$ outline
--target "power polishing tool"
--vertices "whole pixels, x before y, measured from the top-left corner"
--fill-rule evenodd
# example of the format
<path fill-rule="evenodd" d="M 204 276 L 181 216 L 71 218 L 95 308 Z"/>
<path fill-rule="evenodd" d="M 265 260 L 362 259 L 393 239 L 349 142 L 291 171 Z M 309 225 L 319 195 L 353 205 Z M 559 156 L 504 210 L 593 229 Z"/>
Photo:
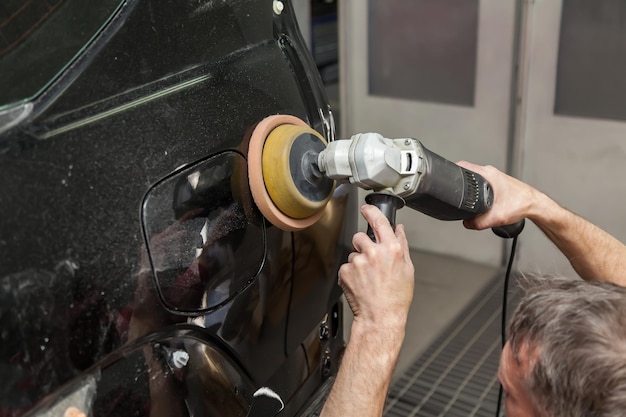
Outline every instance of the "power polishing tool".
<path fill-rule="evenodd" d="M 412 138 L 388 139 L 377 133 L 363 133 L 328 143 L 322 136 L 300 119 L 293 116 L 275 115 L 262 120 L 252 134 L 249 151 L 249 176 L 253 198 L 264 215 L 276 226 L 284 230 L 299 230 L 309 226 L 319 219 L 337 183 L 349 183 L 374 192 L 366 196 L 366 202 L 380 208 L 394 226 L 396 210 L 406 206 L 440 220 L 461 220 L 471 218 L 489 210 L 493 202 L 493 191 L 489 183 L 479 174 L 461 167 L 429 150 L 419 140 Z M 494 228 L 494 232 L 503 237 L 515 237 L 523 226 L 523 221 L 516 224 Z M 374 236 L 370 228 L 367 234 Z"/>

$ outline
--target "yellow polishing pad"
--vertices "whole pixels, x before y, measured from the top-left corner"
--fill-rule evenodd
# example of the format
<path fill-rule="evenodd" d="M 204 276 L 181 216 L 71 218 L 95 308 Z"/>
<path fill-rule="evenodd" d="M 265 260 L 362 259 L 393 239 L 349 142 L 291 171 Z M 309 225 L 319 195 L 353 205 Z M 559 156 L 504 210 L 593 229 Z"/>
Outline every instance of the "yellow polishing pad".
<path fill-rule="evenodd" d="M 293 116 L 283 115 L 274 115 L 266 118 L 257 125 L 251 137 L 248 156 L 250 185 L 253 197 L 259 209 L 272 224 L 284 230 L 295 231 L 303 229 L 315 223 L 321 216 L 326 205 L 332 196 L 335 186 L 335 182 L 323 176 L 317 168 L 317 156 L 328 145 L 324 138 L 300 119 Z"/>
<path fill-rule="evenodd" d="M 323 190 L 313 187 L 306 187 L 306 169 L 311 167 L 303 165 L 313 162 L 307 159 L 304 155 L 316 142 L 321 143 L 324 148 L 327 142 L 319 133 L 308 127 L 284 124 L 275 128 L 268 136 L 264 146 L 262 159 L 263 173 L 266 188 L 274 204 L 284 213 L 288 216 L 298 219 L 306 218 L 323 209 L 330 198 L 332 190 L 327 187 Z"/>

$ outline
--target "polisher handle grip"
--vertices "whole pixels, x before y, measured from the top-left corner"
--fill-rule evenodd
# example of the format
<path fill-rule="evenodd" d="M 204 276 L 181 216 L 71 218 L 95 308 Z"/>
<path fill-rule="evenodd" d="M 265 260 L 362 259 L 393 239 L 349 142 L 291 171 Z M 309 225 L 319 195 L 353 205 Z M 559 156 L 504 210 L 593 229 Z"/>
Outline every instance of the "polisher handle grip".
<path fill-rule="evenodd" d="M 395 230 L 396 218 L 396 211 L 404 207 L 405 203 L 403 199 L 395 194 L 384 192 L 374 192 L 367 195 L 365 198 L 366 203 L 378 207 L 388 219 L 393 229 Z M 374 241 L 376 241 L 373 230 L 368 223 L 367 235 Z"/>
<path fill-rule="evenodd" d="M 519 235 L 522 231 L 524 227 L 525 223 L 525 219 L 521 219 L 521 220 L 513 224 L 506 225 L 493 227 L 492 230 L 497 236 L 504 238 L 513 238 Z"/>

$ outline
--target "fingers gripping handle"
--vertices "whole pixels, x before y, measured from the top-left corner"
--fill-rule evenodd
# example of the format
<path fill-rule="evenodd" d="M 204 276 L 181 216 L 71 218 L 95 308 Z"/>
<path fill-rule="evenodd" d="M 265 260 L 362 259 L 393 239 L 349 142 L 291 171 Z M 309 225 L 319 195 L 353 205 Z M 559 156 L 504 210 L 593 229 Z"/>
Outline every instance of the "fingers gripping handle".
<path fill-rule="evenodd" d="M 393 229 L 395 230 L 396 216 L 396 211 L 404 207 L 405 203 L 402 198 L 394 194 L 382 192 L 374 192 L 367 195 L 365 198 L 366 203 L 378 207 L 388 219 Z M 373 229 L 368 224 L 367 235 L 374 241 L 376 241 Z"/>

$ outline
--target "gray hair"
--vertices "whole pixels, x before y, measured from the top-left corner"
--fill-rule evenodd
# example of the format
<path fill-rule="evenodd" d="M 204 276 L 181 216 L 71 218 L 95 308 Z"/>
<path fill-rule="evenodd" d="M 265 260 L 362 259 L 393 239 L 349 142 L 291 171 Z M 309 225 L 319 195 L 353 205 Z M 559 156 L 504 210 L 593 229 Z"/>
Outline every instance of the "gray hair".
<path fill-rule="evenodd" d="M 540 279 L 526 278 L 520 283 L 526 292 L 515 311 L 509 327 L 510 343 L 514 357 L 519 361 L 519 352 L 522 345 L 527 344 L 530 361 L 529 374 L 526 381 L 528 391 L 541 415 L 556 417 L 579 417 L 622 416 L 626 414 L 626 288 L 603 282 L 591 282 L 558 278 Z"/>

